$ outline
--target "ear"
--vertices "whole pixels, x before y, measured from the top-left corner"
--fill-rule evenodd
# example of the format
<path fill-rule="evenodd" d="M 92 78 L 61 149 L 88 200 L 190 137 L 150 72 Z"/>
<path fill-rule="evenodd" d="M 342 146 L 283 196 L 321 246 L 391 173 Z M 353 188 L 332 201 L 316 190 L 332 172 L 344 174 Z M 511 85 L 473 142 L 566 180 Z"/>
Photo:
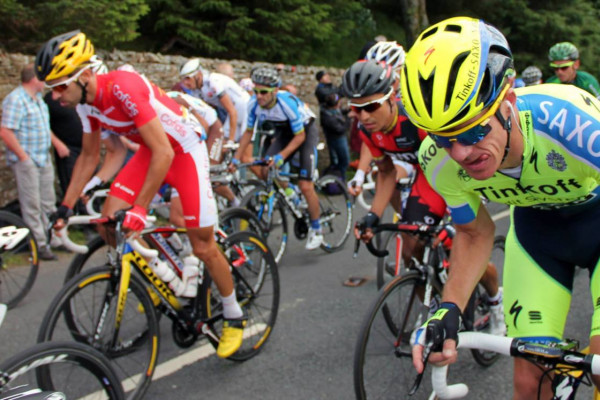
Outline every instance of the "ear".
<path fill-rule="evenodd" d="M 92 68 L 86 68 L 88 69 L 84 70 L 78 78 L 79 81 L 85 84 L 87 84 L 93 76 L 94 74 L 91 69 Z"/>
<path fill-rule="evenodd" d="M 576 69 L 577 70 L 580 66 L 580 60 L 576 60 L 573 66 L 575 70 Z"/>

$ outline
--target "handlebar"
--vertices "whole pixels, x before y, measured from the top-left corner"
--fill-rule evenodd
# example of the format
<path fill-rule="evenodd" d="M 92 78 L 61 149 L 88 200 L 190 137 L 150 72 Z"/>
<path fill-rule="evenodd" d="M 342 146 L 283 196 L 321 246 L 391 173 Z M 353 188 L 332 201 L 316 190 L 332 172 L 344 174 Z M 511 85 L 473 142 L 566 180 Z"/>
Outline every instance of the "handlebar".
<path fill-rule="evenodd" d="M 459 332 L 458 348 L 478 349 L 484 351 L 490 351 L 505 355 L 541 361 L 551 365 L 564 364 L 595 375 L 600 374 L 600 355 L 589 354 L 585 355 L 580 353 L 555 347 L 535 343 L 531 343 L 518 339 L 476 332 Z M 468 386 L 462 383 L 447 385 L 447 375 L 448 365 L 445 366 L 434 366 L 432 370 L 432 385 L 436 395 L 441 399 L 454 399 L 465 397 L 468 393 Z"/>
<path fill-rule="evenodd" d="M 431 225 L 416 223 L 409 224 L 400 222 L 402 223 L 394 223 L 380 224 L 371 228 L 374 235 L 380 232 L 388 231 L 393 232 L 402 232 L 414 234 L 423 237 L 431 237 L 436 235 L 444 228 L 445 224 Z M 389 255 L 389 253 L 386 249 L 381 250 L 376 248 L 371 239 L 370 241 L 365 244 L 370 253 L 377 257 L 385 257 Z M 355 246 L 355 255 L 358 251 L 360 239 L 357 239 L 357 242 Z M 358 225 L 357 223 L 357 229 L 363 230 L 365 228 Z"/>

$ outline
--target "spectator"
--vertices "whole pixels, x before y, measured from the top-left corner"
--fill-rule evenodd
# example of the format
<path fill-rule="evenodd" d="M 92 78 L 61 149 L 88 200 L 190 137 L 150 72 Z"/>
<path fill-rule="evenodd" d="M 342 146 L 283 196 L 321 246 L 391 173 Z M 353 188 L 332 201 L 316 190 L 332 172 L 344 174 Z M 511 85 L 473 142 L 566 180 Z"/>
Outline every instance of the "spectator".
<path fill-rule="evenodd" d="M 233 67 L 230 63 L 226 62 L 221 62 L 223 63 L 218 64 L 216 68 L 216 72 L 227 76 L 235 80 L 234 71 Z"/>
<path fill-rule="evenodd" d="M 69 184 L 75 162 L 81 151 L 83 130 L 81 121 L 75 109 L 62 107 L 59 102 L 52 98 L 52 93 L 48 92 L 43 98 L 49 110 L 50 122 L 50 129 L 65 145 L 63 153 L 59 153 L 58 148 L 54 148 L 56 170 L 62 195 L 64 195 Z"/>
<path fill-rule="evenodd" d="M 556 75 L 547 79 L 546 83 L 553 83 L 572 84 L 592 94 L 597 98 L 600 98 L 600 86 L 596 78 L 592 75 L 586 72 L 578 70 L 580 66 L 579 52 L 575 45 L 569 42 L 562 42 L 556 44 L 550 48 L 549 53 L 550 66 L 554 69 Z"/>
<path fill-rule="evenodd" d="M 321 124 L 326 140 L 330 156 L 330 165 L 329 169 L 337 169 L 340 173 L 340 175 L 345 182 L 346 173 L 349 163 L 349 149 L 347 136 L 350 126 L 350 120 L 347 116 L 347 112 L 343 112 L 340 107 L 340 99 L 338 93 L 331 93 L 326 96 L 325 102 L 320 109 L 320 118 Z"/>
<path fill-rule="evenodd" d="M 324 70 L 321 70 L 316 73 L 315 77 L 318 82 L 317 86 L 315 90 L 315 95 L 317 98 L 319 105 L 323 105 L 325 101 L 326 96 L 331 93 L 338 93 L 339 89 L 333 85 L 330 75 Z"/>
<path fill-rule="evenodd" d="M 4 100 L 2 106 L 3 112 L 0 132 L 0 136 L 6 145 L 7 151 L 6 158 L 8 163 L 15 175 L 21 211 L 24 220 L 31 229 L 37 241 L 40 251 L 40 258 L 44 260 L 53 260 L 57 259 L 50 249 L 46 231 L 49 221 L 48 215 L 55 211 L 54 171 L 49 152 L 51 143 L 54 143 L 59 154 L 63 154 L 69 150 L 59 139 L 54 138 L 50 129 L 48 108 L 41 95 L 44 88 L 44 83 L 38 80 L 35 74 L 33 64 L 28 64 L 21 70 L 21 85 L 13 90 Z"/>
<path fill-rule="evenodd" d="M 542 71 L 538 67 L 534 66 L 529 66 L 524 69 L 521 75 L 522 79 L 526 86 L 531 86 L 543 83 L 542 82 Z"/>

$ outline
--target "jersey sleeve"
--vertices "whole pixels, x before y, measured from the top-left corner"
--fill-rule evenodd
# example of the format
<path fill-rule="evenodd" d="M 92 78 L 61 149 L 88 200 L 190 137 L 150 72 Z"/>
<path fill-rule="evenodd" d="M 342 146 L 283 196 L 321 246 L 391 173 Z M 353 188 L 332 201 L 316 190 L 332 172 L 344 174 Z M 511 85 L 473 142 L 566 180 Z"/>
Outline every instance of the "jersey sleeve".
<path fill-rule="evenodd" d="M 93 132 L 99 128 L 99 124 L 97 119 L 93 118 L 91 114 L 89 105 L 84 105 L 80 104 L 76 106 L 76 111 L 81 121 L 82 127 L 82 132 L 85 134 Z"/>
<path fill-rule="evenodd" d="M 304 121 L 302 113 L 300 109 L 301 105 L 303 107 L 300 102 L 296 100 L 294 96 L 288 93 L 278 93 L 277 99 L 284 113 L 289 121 L 293 134 L 296 135 L 304 130 Z"/>
<path fill-rule="evenodd" d="M 116 78 L 112 88 L 112 93 L 116 99 L 115 103 L 123 112 L 129 116 L 138 128 L 158 116 L 152 105 L 153 94 L 151 85 L 144 80 L 139 74 L 127 74 L 127 77 L 121 76 Z"/>
<path fill-rule="evenodd" d="M 219 98 L 226 94 L 227 94 L 226 89 L 226 84 L 224 80 L 218 74 L 212 73 L 211 75 L 210 73 L 209 83 L 210 87 L 214 92 L 216 97 Z"/>
<path fill-rule="evenodd" d="M 256 95 L 253 95 L 249 101 L 247 107 L 247 109 L 246 130 L 253 130 L 256 120 L 256 110 L 258 105 L 256 99 Z"/>
<path fill-rule="evenodd" d="M 376 146 L 374 144 L 368 136 L 359 128 L 359 135 L 361 139 L 365 144 L 368 148 L 371 154 L 375 160 L 380 160 L 384 158 L 385 154 Z"/>

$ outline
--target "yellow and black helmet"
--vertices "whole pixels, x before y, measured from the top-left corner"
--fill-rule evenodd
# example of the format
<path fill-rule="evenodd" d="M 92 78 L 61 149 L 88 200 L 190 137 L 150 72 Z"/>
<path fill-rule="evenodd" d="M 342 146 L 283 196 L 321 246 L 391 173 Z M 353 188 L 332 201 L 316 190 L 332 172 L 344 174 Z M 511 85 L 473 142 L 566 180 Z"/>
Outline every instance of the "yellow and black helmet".
<path fill-rule="evenodd" d="M 82 66 L 87 65 L 94 54 L 94 47 L 86 36 L 78 30 L 76 30 L 54 37 L 44 44 L 37 54 L 35 61 L 35 71 L 39 80 L 43 81 L 47 81 L 60 78 L 69 75 Z"/>
<path fill-rule="evenodd" d="M 506 39 L 499 30 L 481 20 L 465 17 L 456 17 L 443 21 L 428 28 L 422 32 L 406 56 L 405 64 L 401 73 L 401 94 L 403 104 L 411 121 L 420 128 L 443 136 L 445 130 L 451 137 L 453 128 L 471 119 L 494 102 L 503 91 L 511 84 L 510 79 L 515 74 L 511 50 Z"/>

